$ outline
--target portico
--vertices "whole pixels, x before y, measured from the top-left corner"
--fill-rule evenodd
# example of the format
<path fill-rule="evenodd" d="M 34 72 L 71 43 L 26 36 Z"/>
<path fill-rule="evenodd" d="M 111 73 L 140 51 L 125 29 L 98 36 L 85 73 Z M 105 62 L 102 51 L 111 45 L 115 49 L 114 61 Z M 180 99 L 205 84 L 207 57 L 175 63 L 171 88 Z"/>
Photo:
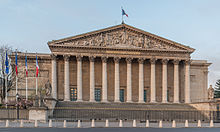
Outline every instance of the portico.
<path fill-rule="evenodd" d="M 53 98 L 70 102 L 74 96 L 75 101 L 104 102 L 118 102 L 151 103 L 191 103 L 190 94 L 190 55 L 194 50 L 194 49 L 140 30 L 125 24 L 122 24 L 117 26 L 64 39 L 48 42 L 50 48 L 52 53 L 52 59 L 51 63 L 52 69 L 52 92 Z M 62 70 L 58 70 L 58 67 L 63 68 Z"/>

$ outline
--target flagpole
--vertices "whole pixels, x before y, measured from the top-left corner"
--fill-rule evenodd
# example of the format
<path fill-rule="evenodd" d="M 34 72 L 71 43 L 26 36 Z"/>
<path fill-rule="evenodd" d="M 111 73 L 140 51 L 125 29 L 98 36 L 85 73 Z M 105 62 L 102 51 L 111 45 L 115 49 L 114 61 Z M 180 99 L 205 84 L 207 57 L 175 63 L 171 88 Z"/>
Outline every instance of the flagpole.
<path fill-rule="evenodd" d="M 37 62 L 38 64 L 37 59 L 37 52 L 36 54 L 36 94 L 37 96 L 38 88 L 38 74 L 37 71 L 38 73 L 37 68 Z"/>
<path fill-rule="evenodd" d="M 28 78 L 27 78 L 27 64 L 25 64 L 26 65 L 26 101 L 28 101 L 28 82 L 27 82 L 28 81 Z M 25 53 L 25 59 L 27 59 L 26 53 L 28 52 L 26 51 L 26 53 Z M 26 61 L 25 63 L 27 63 Z M 27 61 L 27 60 L 26 60 Z"/>
<path fill-rule="evenodd" d="M 17 101 L 17 96 L 18 92 L 17 81 L 18 80 L 17 75 L 17 70 L 16 72 L 16 93 L 15 98 L 16 96 L 16 103 Z M 17 49 L 16 51 L 16 60 L 17 58 Z M 17 59 L 16 61 L 16 68 L 17 66 Z"/>
<path fill-rule="evenodd" d="M 123 13 L 122 16 L 122 25 L 124 22 L 123 17 Z M 123 10 L 123 7 L 121 5 L 121 10 Z"/>
<path fill-rule="evenodd" d="M 26 77 L 26 102 L 28 99 L 28 89 L 27 86 L 28 88 L 27 81 L 27 75 Z"/>
<path fill-rule="evenodd" d="M 6 73 L 5 82 L 5 96 L 6 108 L 7 108 L 8 99 L 7 96 L 7 77 L 8 75 Z"/>
<path fill-rule="evenodd" d="M 17 101 L 17 96 L 18 92 L 17 89 L 18 91 L 17 86 L 17 74 L 16 76 L 16 93 L 15 98 L 16 96 L 16 103 Z"/>
<path fill-rule="evenodd" d="M 38 77 L 36 75 L 36 94 L 37 96 L 38 88 Z"/>

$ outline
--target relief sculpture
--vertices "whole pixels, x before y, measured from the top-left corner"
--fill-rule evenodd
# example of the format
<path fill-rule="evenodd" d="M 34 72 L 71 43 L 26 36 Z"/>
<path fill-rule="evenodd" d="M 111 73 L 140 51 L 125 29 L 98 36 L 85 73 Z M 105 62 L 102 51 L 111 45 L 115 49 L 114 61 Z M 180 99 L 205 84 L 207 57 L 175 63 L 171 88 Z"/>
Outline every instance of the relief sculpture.
<path fill-rule="evenodd" d="M 116 30 L 118 31 L 114 31 L 103 33 L 105 32 L 95 35 L 97 36 L 90 36 L 71 42 L 72 45 L 79 46 L 88 46 L 107 47 L 114 47 L 137 48 L 154 49 L 161 49 L 174 50 L 179 49 L 166 43 L 162 41 L 159 41 L 146 35 L 142 34 L 135 33 L 130 31 L 122 30 Z"/>

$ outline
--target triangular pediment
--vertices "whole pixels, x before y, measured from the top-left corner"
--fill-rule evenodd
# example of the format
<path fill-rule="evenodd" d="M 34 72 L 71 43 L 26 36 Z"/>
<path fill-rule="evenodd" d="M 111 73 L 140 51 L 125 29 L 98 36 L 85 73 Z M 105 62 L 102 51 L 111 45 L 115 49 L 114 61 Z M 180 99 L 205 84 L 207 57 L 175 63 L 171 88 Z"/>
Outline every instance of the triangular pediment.
<path fill-rule="evenodd" d="M 119 48 L 134 49 L 155 50 L 177 51 L 184 51 L 192 53 L 194 49 L 175 42 L 144 31 L 125 24 L 120 24 L 122 25 L 119 25 L 100 30 L 95 31 L 75 36 L 49 42 L 48 43 L 49 46 L 62 46 L 89 47 L 110 48 Z"/>

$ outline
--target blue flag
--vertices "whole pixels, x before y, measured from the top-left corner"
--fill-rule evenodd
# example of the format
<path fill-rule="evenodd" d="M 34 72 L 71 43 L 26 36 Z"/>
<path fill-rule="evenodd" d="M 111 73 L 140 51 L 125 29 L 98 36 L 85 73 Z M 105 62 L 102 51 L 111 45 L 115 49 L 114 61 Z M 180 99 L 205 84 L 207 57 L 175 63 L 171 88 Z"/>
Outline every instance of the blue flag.
<path fill-rule="evenodd" d="M 6 57 L 5 61 L 6 71 L 5 69 L 6 74 L 9 74 L 9 65 L 7 52 L 6 50 Z"/>

